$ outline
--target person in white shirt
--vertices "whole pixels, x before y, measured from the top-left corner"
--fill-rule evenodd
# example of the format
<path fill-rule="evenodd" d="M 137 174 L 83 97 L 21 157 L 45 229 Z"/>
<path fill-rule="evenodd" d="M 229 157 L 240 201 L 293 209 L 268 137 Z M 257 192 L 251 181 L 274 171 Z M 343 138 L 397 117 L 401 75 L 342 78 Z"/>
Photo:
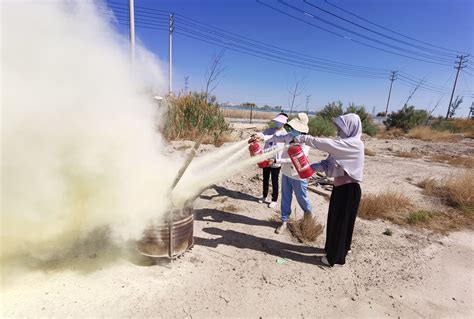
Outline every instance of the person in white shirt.
<path fill-rule="evenodd" d="M 268 167 L 263 168 L 263 191 L 261 199 L 258 201 L 261 203 L 266 203 L 266 199 L 269 191 L 269 181 L 271 175 L 272 189 L 271 201 L 268 206 L 272 208 L 276 207 L 279 191 L 279 176 L 281 168 L 281 164 L 279 162 L 283 153 L 283 149 L 275 155 Z M 262 132 L 263 138 L 265 140 L 264 151 L 268 152 L 276 148 L 285 145 L 282 143 L 277 143 L 271 140 L 270 140 L 274 135 L 279 136 L 286 135 L 287 133 L 283 126 L 287 123 L 288 115 L 282 112 L 273 119 L 274 128 L 269 128 Z"/>
<path fill-rule="evenodd" d="M 334 121 L 337 131 L 337 139 L 315 137 L 307 135 L 302 135 L 296 138 L 299 142 L 303 142 L 316 149 L 329 153 L 327 159 L 311 165 L 314 171 L 324 171 L 328 177 L 334 177 L 334 186 L 330 200 L 326 230 L 326 237 L 325 250 L 328 255 L 320 260 L 328 266 L 341 265 L 345 264 L 346 254 L 351 251 L 352 236 L 361 197 L 361 191 L 360 184 L 363 178 L 364 162 L 364 145 L 361 139 L 362 133 L 362 126 L 359 115 L 351 113 L 337 117 Z"/>
<path fill-rule="evenodd" d="M 311 218 L 312 208 L 307 195 L 307 191 L 308 183 L 307 179 L 301 179 L 293 165 L 285 147 L 283 152 L 281 158 L 275 160 L 276 164 L 281 164 L 282 182 L 281 215 L 281 225 L 274 231 L 279 234 L 287 228 L 287 221 L 291 213 L 291 206 L 293 193 L 294 193 L 299 205 L 304 213 L 304 218 L 307 219 Z M 289 121 L 285 126 L 289 132 L 287 135 L 275 135 L 266 141 L 277 143 L 283 143 L 288 146 L 292 143 L 296 137 L 302 134 L 307 134 L 309 130 L 308 123 L 309 120 L 307 114 L 299 112 L 297 117 Z M 302 143 L 300 143 L 304 153 L 307 157 L 309 154 L 309 147 Z M 262 133 L 255 137 L 261 140 L 265 138 Z"/>

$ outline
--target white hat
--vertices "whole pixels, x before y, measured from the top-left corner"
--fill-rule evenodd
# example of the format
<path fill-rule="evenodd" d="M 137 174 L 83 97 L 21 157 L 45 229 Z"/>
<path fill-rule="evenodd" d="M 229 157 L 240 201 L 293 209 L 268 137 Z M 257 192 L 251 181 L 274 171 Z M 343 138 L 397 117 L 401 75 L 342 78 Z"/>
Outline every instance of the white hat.
<path fill-rule="evenodd" d="M 284 124 L 286 124 L 288 120 L 288 117 L 283 114 L 279 113 L 281 114 L 278 114 L 274 119 L 273 117 L 273 121 L 278 122 Z"/>
<path fill-rule="evenodd" d="M 298 113 L 297 117 L 291 120 L 286 124 L 290 126 L 295 130 L 302 133 L 308 133 L 309 129 L 308 125 L 309 119 L 306 113 Z"/>

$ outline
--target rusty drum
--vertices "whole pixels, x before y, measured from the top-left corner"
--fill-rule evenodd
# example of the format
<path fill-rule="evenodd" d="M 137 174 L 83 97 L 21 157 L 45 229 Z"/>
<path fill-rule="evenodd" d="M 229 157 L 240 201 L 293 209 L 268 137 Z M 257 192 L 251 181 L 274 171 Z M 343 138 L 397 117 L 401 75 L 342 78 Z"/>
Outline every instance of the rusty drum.
<path fill-rule="evenodd" d="M 151 225 L 144 231 L 144 235 L 141 241 L 138 242 L 137 246 L 137 250 L 143 255 L 151 257 L 163 257 L 174 258 L 182 254 L 191 248 L 194 243 L 193 233 L 194 219 L 194 211 L 192 207 L 184 207 L 186 208 L 172 210 L 170 216 L 164 223 L 160 224 Z"/>

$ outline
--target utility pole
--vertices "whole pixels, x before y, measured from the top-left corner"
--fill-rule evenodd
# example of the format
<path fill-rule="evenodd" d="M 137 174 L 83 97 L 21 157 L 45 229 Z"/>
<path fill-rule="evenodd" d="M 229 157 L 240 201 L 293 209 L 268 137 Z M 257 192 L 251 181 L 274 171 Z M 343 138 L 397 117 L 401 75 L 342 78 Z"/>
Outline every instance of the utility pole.
<path fill-rule="evenodd" d="M 135 58 L 135 33 L 134 14 L 134 0 L 129 0 L 129 26 L 130 34 L 129 32 L 130 38 L 130 48 L 131 60 L 132 64 L 134 64 Z"/>
<path fill-rule="evenodd" d="M 185 89 L 184 87 L 185 93 L 188 93 L 189 77 L 190 76 L 185 76 L 184 79 Z"/>
<path fill-rule="evenodd" d="M 446 115 L 446 119 L 448 119 L 451 109 L 452 101 L 454 94 L 458 78 L 461 69 L 462 69 L 466 66 L 465 64 L 468 60 L 465 59 L 470 55 L 459 55 L 461 56 L 457 56 L 458 61 L 456 61 L 457 65 L 456 67 L 455 65 L 455 69 L 457 69 L 456 75 L 452 91 L 450 99 L 448 106 L 447 114 Z"/>
<path fill-rule="evenodd" d="M 389 102 L 390 102 L 392 87 L 393 83 L 396 79 L 396 77 L 398 73 L 398 71 L 391 71 L 390 80 L 390 87 L 387 102 L 385 112 L 385 118 L 387 118 L 388 114 Z"/>
<path fill-rule="evenodd" d="M 250 124 L 252 124 L 253 112 L 253 103 L 251 103 L 250 106 Z"/>
<path fill-rule="evenodd" d="M 170 14 L 169 17 L 169 95 L 171 95 L 173 90 L 172 89 L 172 44 L 173 24 L 173 14 Z"/>
<path fill-rule="evenodd" d="M 310 112 L 309 111 L 308 107 L 309 103 L 309 98 L 310 100 L 311 95 L 306 95 L 306 113 Z"/>

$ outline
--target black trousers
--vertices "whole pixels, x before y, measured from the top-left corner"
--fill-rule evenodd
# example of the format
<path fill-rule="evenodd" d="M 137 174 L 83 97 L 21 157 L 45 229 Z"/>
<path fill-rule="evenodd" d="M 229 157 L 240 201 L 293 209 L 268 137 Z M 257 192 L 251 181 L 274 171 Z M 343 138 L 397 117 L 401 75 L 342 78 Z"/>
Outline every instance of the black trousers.
<path fill-rule="evenodd" d="M 279 175 L 281 168 L 282 167 L 275 168 L 269 167 L 265 167 L 267 168 L 263 168 L 263 196 L 265 199 L 268 195 L 270 174 L 271 175 L 272 183 L 272 201 L 277 201 L 278 199 L 279 187 Z"/>
<path fill-rule="evenodd" d="M 354 226 L 361 197 L 361 191 L 359 183 L 351 183 L 343 185 L 334 188 L 331 195 L 328 214 L 325 250 L 327 254 L 328 261 L 331 265 L 338 264 L 345 264 L 345 258 L 347 254 L 347 251 L 351 249 L 351 245 Z"/>

